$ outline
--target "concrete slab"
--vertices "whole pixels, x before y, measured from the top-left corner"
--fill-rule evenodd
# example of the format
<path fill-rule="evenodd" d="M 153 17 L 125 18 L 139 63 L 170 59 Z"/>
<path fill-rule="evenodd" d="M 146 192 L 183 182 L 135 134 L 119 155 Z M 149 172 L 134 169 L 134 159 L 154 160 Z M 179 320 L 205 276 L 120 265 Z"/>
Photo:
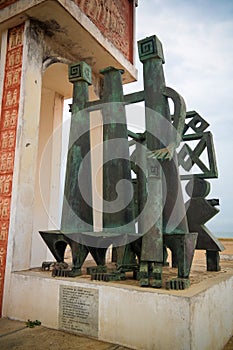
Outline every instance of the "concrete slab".
<path fill-rule="evenodd" d="M 78 290 L 93 291 L 91 299 L 97 295 L 97 302 L 99 308 L 98 317 L 98 339 L 132 349 L 145 350 L 169 349 L 173 348 L 189 350 L 222 350 L 233 334 L 233 265 L 232 260 L 221 260 L 221 272 L 206 272 L 205 257 L 204 252 L 197 252 L 191 272 L 191 288 L 181 291 L 168 291 L 164 289 L 140 288 L 137 281 L 130 279 L 126 281 L 109 283 L 90 280 L 90 276 L 85 275 L 77 278 L 51 278 L 51 272 L 43 272 L 39 269 L 12 273 L 11 280 L 12 287 L 4 309 L 5 315 L 18 320 L 37 319 L 41 321 L 42 325 L 50 328 L 59 329 L 59 320 L 61 312 L 61 289 L 67 288 L 71 294 Z M 177 271 L 170 268 L 164 268 L 164 280 L 176 276 Z M 81 334 L 85 337 L 90 334 Z M 68 303 L 69 309 L 72 303 Z M 231 254 L 231 250 L 226 252 Z"/>

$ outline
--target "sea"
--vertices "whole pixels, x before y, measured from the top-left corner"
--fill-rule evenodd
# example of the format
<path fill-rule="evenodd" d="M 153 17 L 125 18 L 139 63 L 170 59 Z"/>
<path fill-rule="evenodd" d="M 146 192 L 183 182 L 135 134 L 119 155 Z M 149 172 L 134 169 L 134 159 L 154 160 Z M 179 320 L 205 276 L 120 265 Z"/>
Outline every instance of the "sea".
<path fill-rule="evenodd" d="M 233 232 L 219 232 L 217 233 L 213 233 L 216 238 L 228 238 L 233 239 Z"/>

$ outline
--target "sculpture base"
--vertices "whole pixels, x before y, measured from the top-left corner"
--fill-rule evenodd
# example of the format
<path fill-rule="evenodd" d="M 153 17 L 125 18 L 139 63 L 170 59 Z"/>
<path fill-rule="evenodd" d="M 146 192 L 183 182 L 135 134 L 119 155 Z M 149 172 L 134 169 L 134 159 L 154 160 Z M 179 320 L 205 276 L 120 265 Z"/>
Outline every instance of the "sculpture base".
<path fill-rule="evenodd" d="M 192 268 L 190 277 L 191 283 L 190 288 L 180 291 L 172 290 L 147 288 L 141 288 L 133 278 L 126 281 L 112 282 L 92 281 L 89 275 L 72 278 L 52 277 L 51 272 L 38 269 L 11 273 L 11 290 L 8 296 L 5 316 L 19 320 L 38 319 L 45 326 L 56 329 L 62 329 L 67 331 L 89 336 L 135 349 L 147 350 L 158 349 L 212 349 L 221 350 L 233 334 L 233 299 L 232 295 L 233 285 L 233 270 L 232 261 L 221 261 L 221 272 L 206 272 L 205 259 L 201 263 L 195 262 Z M 166 277 L 170 279 L 177 274 L 177 269 L 165 268 L 163 284 L 166 284 Z"/>

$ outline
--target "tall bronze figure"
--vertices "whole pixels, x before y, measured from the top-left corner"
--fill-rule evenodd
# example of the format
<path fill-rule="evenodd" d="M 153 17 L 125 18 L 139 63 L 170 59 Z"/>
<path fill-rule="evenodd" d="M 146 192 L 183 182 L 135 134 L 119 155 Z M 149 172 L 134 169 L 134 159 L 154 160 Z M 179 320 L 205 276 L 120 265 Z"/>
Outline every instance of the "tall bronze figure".
<path fill-rule="evenodd" d="M 161 43 L 157 37 L 153 36 L 138 42 L 139 50 L 139 57 L 143 64 L 144 86 L 144 94 L 146 113 L 146 144 L 148 151 L 148 195 L 154 198 L 153 205 L 149 207 L 151 211 L 149 216 L 158 218 L 148 232 L 143 231 L 140 270 L 140 279 L 141 285 L 148 285 L 151 279 L 151 285 L 155 287 L 161 287 L 162 281 L 163 247 L 166 243 L 172 251 L 174 257 L 174 262 L 178 267 L 178 279 L 170 282 L 172 288 L 185 288 L 187 283 L 195 247 L 197 234 L 190 234 L 189 232 L 179 176 L 176 149 L 180 143 L 185 120 L 186 112 L 184 100 L 177 92 L 170 88 L 166 87 L 163 70 L 164 57 Z M 168 98 L 171 98 L 174 104 L 174 109 L 173 124 L 170 112 Z"/>

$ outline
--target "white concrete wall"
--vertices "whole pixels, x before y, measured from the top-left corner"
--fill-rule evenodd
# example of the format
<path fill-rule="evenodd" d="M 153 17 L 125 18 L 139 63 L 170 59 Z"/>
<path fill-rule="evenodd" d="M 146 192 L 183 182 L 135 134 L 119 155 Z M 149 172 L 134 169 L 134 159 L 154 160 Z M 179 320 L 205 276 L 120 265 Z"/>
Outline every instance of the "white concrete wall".
<path fill-rule="evenodd" d="M 190 308 L 191 306 L 191 333 L 192 337 L 191 341 L 192 349 L 222 349 L 225 344 L 233 334 L 233 277 L 229 280 L 224 280 L 215 285 L 210 289 L 208 289 L 203 293 L 197 295 L 192 298 Z"/>
<path fill-rule="evenodd" d="M 48 260 L 47 259 L 48 250 L 46 245 L 39 234 L 39 230 L 56 229 L 60 228 L 60 180 L 62 133 L 63 98 L 54 91 L 44 88 L 42 88 L 42 95 L 40 123 L 38 151 L 35 190 L 35 199 L 33 219 L 32 245 L 31 256 L 31 267 L 41 266 L 42 261 Z"/>
<path fill-rule="evenodd" d="M 43 260 L 48 260 L 48 249 L 39 235 L 38 229 L 56 228 L 53 223 L 59 226 L 60 215 L 59 211 L 61 150 L 62 128 L 58 128 L 62 121 L 63 109 L 63 96 L 55 92 L 42 87 L 44 46 L 43 39 L 43 34 L 38 32 L 37 35 L 31 32 L 30 21 L 26 21 L 25 29 L 20 96 L 20 106 L 18 120 L 12 193 L 10 220 L 4 289 L 3 310 L 8 304 L 8 297 L 11 286 L 11 272 L 29 269 L 34 266 L 40 266 Z M 40 172 L 41 162 L 41 155 L 45 152 L 47 157 L 44 163 L 44 171 Z M 3 35 L 2 46 L 2 52 L 5 52 L 7 34 Z M 44 184 L 43 193 L 45 204 L 41 200 L 40 180 Z M 44 175 L 44 178 L 40 178 L 40 174 Z M 48 142 L 47 150 L 44 149 Z M 3 76 L 1 67 L 1 77 Z"/>
<path fill-rule="evenodd" d="M 31 255 L 31 243 L 33 224 L 33 211 L 35 196 L 35 187 L 36 165 L 38 142 L 41 98 L 43 50 L 39 43 L 40 37 L 35 38 L 29 34 L 30 22 L 25 23 L 25 31 L 23 56 L 21 85 L 20 96 L 20 105 L 16 141 L 15 159 L 13 179 L 12 198 L 11 207 L 8 250 L 7 256 L 8 266 L 11 265 L 11 269 L 15 271 L 29 268 Z M 12 245 L 12 250 L 9 246 Z"/>
<path fill-rule="evenodd" d="M 22 71 L 20 93 L 20 105 L 18 115 L 18 119 L 15 154 L 13 179 L 11 205 L 10 220 L 6 263 L 4 287 L 3 308 L 7 307 L 9 291 L 11 287 L 11 272 L 30 268 L 32 230 L 33 226 L 33 211 L 35 196 L 34 189 L 35 183 L 36 165 L 38 142 L 40 111 L 40 107 L 42 80 L 42 69 L 43 53 L 42 46 L 39 45 L 40 35 L 37 39 L 29 34 L 30 30 L 30 21 L 25 22 L 25 30 L 24 43 L 22 65 Z"/>
<path fill-rule="evenodd" d="M 139 350 L 168 350 L 172 349 L 187 350 L 221 350 L 230 338 L 233 332 L 232 298 L 233 282 L 233 275 L 227 274 L 220 278 L 209 279 L 206 284 L 205 282 L 184 291 L 172 291 L 145 289 L 138 287 L 126 286 L 113 283 L 89 282 L 79 278 L 74 280 L 53 278 L 38 272 L 18 272 L 12 274 L 12 283 L 15 287 L 10 290 L 8 310 L 5 310 L 5 316 L 18 320 L 39 319 L 44 326 L 57 329 L 59 325 L 59 289 L 60 285 L 99 289 L 99 339 L 115 343 Z"/>
<path fill-rule="evenodd" d="M 102 145 L 103 141 L 103 133 L 102 116 L 99 110 L 94 112 L 90 113 L 90 124 L 91 132 L 90 136 L 91 148 L 92 173 L 92 189 L 93 211 L 93 223 L 95 231 L 101 231 L 103 222 L 102 219 L 102 193 L 103 189 L 102 178 L 103 174 L 102 170 L 103 156 L 103 149 Z"/>
<path fill-rule="evenodd" d="M 189 344 L 189 329 L 187 326 L 189 322 L 189 300 L 185 298 L 180 298 L 175 296 L 153 292 L 149 292 L 136 290 L 108 287 L 102 287 L 102 291 L 100 301 L 100 338 L 109 341 L 138 349 L 144 350 L 161 349 L 165 350 L 176 349 L 184 349 L 184 344 Z"/>

